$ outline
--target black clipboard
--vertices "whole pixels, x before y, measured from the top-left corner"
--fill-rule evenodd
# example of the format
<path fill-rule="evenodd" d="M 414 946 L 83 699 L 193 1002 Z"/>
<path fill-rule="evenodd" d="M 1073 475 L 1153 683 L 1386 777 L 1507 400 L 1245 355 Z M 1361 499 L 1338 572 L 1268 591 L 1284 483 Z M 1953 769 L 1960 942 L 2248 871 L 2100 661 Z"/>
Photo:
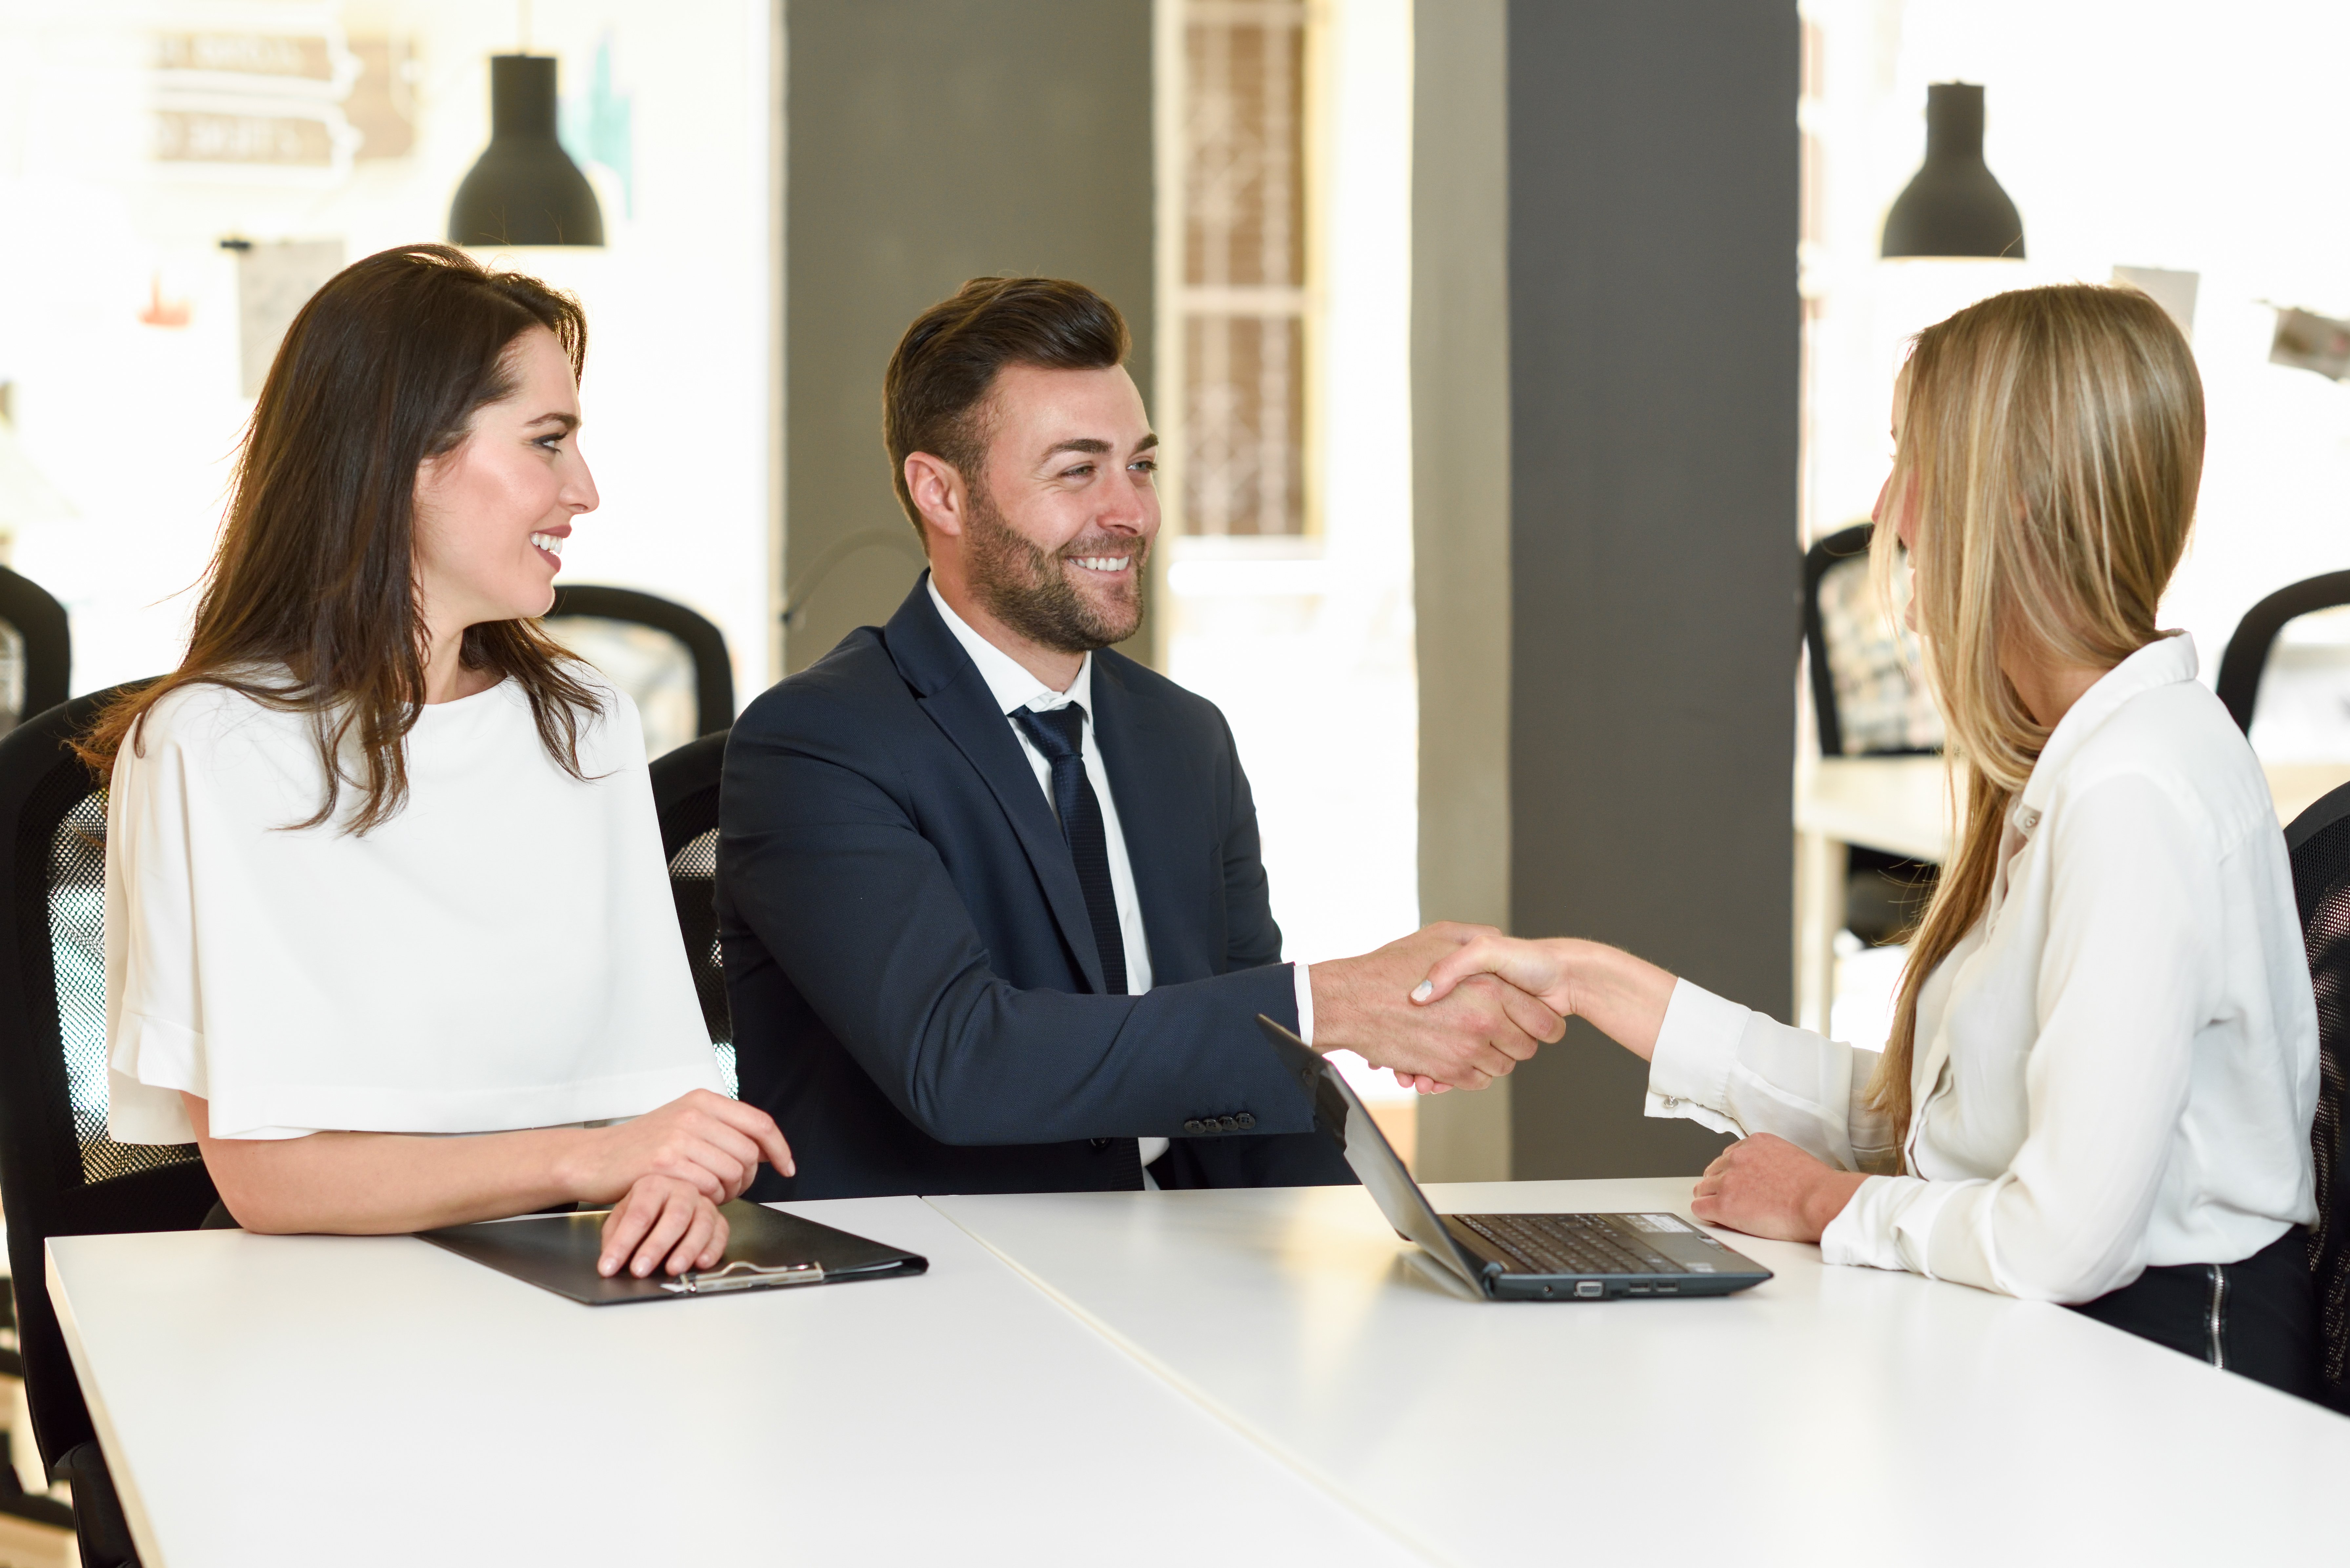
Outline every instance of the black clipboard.
<path fill-rule="evenodd" d="M 927 1271 L 927 1258 L 793 1215 L 740 1200 L 721 1207 L 731 1231 L 719 1267 L 672 1277 L 659 1272 L 641 1280 L 625 1272 L 608 1279 L 598 1273 L 606 1210 L 463 1225 L 416 1233 L 418 1239 L 575 1302 L 595 1306 L 921 1274 Z"/>

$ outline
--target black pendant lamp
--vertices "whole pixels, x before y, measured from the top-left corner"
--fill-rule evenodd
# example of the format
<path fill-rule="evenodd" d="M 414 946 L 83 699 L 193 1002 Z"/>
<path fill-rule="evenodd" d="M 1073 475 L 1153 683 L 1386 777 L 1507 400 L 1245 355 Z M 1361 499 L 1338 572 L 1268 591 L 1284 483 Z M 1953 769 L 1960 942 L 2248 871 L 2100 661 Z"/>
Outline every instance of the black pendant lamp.
<path fill-rule="evenodd" d="M 588 181 L 561 146 L 556 134 L 556 61 L 554 57 L 516 53 L 491 57 L 492 138 L 456 192 L 449 219 L 449 242 L 462 245 L 556 245 L 601 246 L 605 242 L 600 209 Z"/>
<path fill-rule="evenodd" d="M 1953 82 L 1929 85 L 1926 161 L 1894 203 L 1884 225 L 1881 254 L 1885 257 L 2025 257 L 2022 227 L 2017 210 L 1983 161 L 1984 89 L 1981 85 Z"/>

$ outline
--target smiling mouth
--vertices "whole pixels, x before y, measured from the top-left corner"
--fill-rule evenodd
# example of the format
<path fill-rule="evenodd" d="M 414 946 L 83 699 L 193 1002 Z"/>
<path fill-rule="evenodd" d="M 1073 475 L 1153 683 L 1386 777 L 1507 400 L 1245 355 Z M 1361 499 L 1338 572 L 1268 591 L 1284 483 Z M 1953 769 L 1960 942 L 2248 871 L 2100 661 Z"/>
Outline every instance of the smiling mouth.
<path fill-rule="evenodd" d="M 1129 556 L 1085 556 L 1066 557 L 1073 564 L 1087 571 L 1110 575 L 1123 574 L 1131 567 L 1135 557 Z"/>
<path fill-rule="evenodd" d="M 563 547 L 565 542 L 563 536 L 538 532 L 530 536 L 530 543 L 551 561 L 556 570 L 560 570 Z"/>

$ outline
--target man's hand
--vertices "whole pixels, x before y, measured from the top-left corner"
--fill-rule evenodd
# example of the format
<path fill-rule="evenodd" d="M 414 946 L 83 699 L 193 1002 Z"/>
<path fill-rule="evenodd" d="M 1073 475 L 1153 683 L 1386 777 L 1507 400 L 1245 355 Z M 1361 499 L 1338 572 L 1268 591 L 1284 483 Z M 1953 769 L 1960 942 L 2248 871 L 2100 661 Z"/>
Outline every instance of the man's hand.
<path fill-rule="evenodd" d="M 1565 1024 L 1556 1011 L 1486 974 L 1464 981 L 1439 1002 L 1416 1004 L 1409 995 L 1439 958 L 1477 938 L 1493 933 L 1491 928 L 1440 922 L 1360 957 L 1310 965 L 1316 1051 L 1351 1048 L 1374 1065 L 1395 1069 L 1401 1080 L 1426 1089 L 1440 1085 L 1482 1088 L 1534 1055 L 1540 1044 L 1560 1039 Z"/>
<path fill-rule="evenodd" d="M 1867 1177 L 1860 1173 L 1836 1171 L 1786 1140 L 1769 1134 L 1755 1134 L 1731 1146 L 1712 1162 L 1694 1188 L 1691 1212 L 1700 1220 L 1767 1239 L 1798 1241 L 1817 1241 Z"/>

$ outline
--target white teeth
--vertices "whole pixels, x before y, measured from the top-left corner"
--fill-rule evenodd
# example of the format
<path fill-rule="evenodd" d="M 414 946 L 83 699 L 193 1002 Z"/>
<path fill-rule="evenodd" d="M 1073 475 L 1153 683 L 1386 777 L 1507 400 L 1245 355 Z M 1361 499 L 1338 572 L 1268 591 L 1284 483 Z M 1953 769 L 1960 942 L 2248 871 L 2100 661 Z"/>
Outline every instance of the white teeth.
<path fill-rule="evenodd" d="M 1110 557 L 1077 557 L 1074 558 L 1078 565 L 1088 569 L 1105 572 L 1118 572 L 1127 569 L 1132 559 L 1129 556 Z"/>
<path fill-rule="evenodd" d="M 535 534 L 530 536 L 533 545 L 558 557 L 563 554 L 564 538 L 549 534 Z"/>

